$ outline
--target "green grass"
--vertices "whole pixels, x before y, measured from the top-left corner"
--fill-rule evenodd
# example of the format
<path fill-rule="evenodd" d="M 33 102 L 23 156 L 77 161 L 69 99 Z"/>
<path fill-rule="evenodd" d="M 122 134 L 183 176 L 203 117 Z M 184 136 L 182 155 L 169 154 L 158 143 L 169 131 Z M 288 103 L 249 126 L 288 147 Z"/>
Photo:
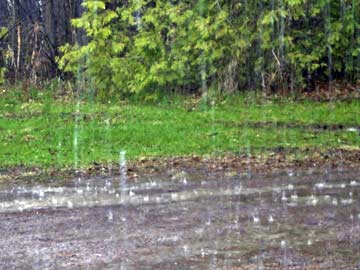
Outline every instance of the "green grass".
<path fill-rule="evenodd" d="M 267 153 L 277 148 L 296 149 L 300 154 L 303 149 L 316 149 L 322 151 L 336 148 L 347 147 L 358 149 L 360 142 L 359 132 L 351 132 L 344 130 L 329 130 L 319 131 L 305 126 L 315 124 L 341 124 L 347 126 L 360 126 L 360 100 L 342 102 L 338 101 L 328 102 L 305 101 L 301 102 L 285 101 L 267 101 L 241 96 L 236 96 L 218 102 L 212 107 L 187 99 L 176 99 L 164 101 L 158 104 L 135 104 L 115 103 L 107 104 L 82 102 L 79 107 L 81 112 L 76 113 L 76 103 L 55 101 L 49 98 L 39 98 L 31 102 L 20 102 L 21 97 L 14 94 L 6 94 L 0 97 L 0 167 L 4 168 L 18 165 L 47 167 L 73 167 L 77 158 L 79 166 L 84 167 L 94 162 L 101 163 L 117 163 L 120 149 L 126 150 L 128 158 L 133 159 L 149 156 L 153 157 L 199 155 L 221 155 L 245 153 L 250 150 L 255 153 Z M 264 126 L 253 126 L 248 123 L 271 122 Z M 78 135 L 78 146 L 74 146 L 74 133 Z M 284 124 L 299 124 L 290 129 Z M 284 125 L 275 125 L 280 122 Z"/>

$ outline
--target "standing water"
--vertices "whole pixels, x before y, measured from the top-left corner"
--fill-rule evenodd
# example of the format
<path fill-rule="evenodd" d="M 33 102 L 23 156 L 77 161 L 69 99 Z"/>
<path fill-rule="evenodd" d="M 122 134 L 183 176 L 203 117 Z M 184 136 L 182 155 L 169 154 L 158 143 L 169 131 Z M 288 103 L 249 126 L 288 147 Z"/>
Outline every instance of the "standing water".
<path fill-rule="evenodd" d="M 60 183 L 50 182 L 43 186 L 25 186 L 21 188 L 3 184 L 0 188 L 0 231 L 2 238 L 0 245 L 0 269 L 52 269 L 169 269 L 360 269 L 360 184 L 359 171 L 318 173 L 314 172 L 287 172 L 269 175 L 254 175 L 245 178 L 242 174 L 212 174 L 206 171 L 177 172 L 172 170 L 161 175 L 143 177 L 136 181 L 126 180 L 125 150 L 120 155 L 120 176 L 85 179 L 80 184 L 77 180 Z"/>

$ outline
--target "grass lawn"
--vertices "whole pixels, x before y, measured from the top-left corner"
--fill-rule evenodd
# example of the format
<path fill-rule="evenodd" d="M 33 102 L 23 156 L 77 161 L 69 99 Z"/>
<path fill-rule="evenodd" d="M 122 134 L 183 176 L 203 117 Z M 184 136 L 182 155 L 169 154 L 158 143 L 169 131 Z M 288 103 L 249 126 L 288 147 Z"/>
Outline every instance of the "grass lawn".
<path fill-rule="evenodd" d="M 85 167 L 95 162 L 105 164 L 118 162 L 120 150 L 126 150 L 128 158 L 180 156 L 197 155 L 219 155 L 251 153 L 267 153 L 279 149 L 292 149 L 299 156 L 306 149 L 321 151 L 337 148 L 360 149 L 360 138 L 359 131 L 352 131 L 351 127 L 360 128 L 360 100 L 322 102 L 308 101 L 294 102 L 289 100 L 267 101 L 248 96 L 236 96 L 217 102 L 212 106 L 208 106 L 203 103 L 189 98 L 168 100 L 157 104 L 115 103 L 106 104 L 83 102 L 64 102 L 43 98 L 39 98 L 29 102 L 20 102 L 18 97 L 11 94 L 3 94 L 0 98 L 0 168 L 23 165 L 27 166 L 52 167 Z"/>

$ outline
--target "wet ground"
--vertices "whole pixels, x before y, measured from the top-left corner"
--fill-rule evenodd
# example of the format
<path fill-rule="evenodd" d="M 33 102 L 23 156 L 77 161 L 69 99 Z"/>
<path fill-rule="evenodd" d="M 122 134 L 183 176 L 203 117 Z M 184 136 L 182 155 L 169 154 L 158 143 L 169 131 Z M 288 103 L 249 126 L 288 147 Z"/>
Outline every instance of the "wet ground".
<path fill-rule="evenodd" d="M 180 171 L 171 171 L 172 178 L 163 175 L 131 179 L 125 175 L 96 177 L 91 179 L 79 178 L 62 183 L 50 181 L 43 185 L 29 184 L 23 186 L 7 184 L 0 185 L 0 269 L 195 269 L 360 269 L 360 171 L 331 170 L 294 172 L 290 171 L 266 175 L 253 175 L 249 173 L 208 175 L 205 171 L 186 172 Z"/>

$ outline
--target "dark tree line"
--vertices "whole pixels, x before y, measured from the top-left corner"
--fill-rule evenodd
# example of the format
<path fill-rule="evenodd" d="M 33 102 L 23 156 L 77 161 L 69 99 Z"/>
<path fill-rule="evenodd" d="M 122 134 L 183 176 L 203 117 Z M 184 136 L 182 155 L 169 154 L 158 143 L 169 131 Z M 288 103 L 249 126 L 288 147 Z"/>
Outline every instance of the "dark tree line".
<path fill-rule="evenodd" d="M 83 9 L 81 6 L 81 0 L 0 0 L 0 28 L 3 28 L 0 37 L 0 66 L 7 68 L 7 78 L 14 82 L 20 80 L 25 80 L 35 84 L 45 78 L 63 77 L 62 73 L 59 69 L 57 63 L 57 58 L 59 55 L 59 47 L 67 43 L 73 44 L 77 41 L 80 45 L 84 43 L 84 34 L 80 31 L 73 28 L 71 24 L 71 19 L 81 16 Z"/>
<path fill-rule="evenodd" d="M 332 81 L 337 80 L 360 84 L 360 0 L 218 0 L 174 1 L 160 0 L 154 1 L 122 0 L 0 0 L 0 84 L 5 67 L 9 81 L 41 82 L 45 79 L 64 78 L 64 72 L 74 79 L 81 70 L 97 92 L 104 96 L 116 93 L 152 93 L 158 91 L 200 92 L 209 89 L 231 93 L 239 90 L 260 89 L 270 92 L 283 91 L 295 91 L 299 89 L 315 89 L 317 85 L 327 85 L 331 89 Z"/>

